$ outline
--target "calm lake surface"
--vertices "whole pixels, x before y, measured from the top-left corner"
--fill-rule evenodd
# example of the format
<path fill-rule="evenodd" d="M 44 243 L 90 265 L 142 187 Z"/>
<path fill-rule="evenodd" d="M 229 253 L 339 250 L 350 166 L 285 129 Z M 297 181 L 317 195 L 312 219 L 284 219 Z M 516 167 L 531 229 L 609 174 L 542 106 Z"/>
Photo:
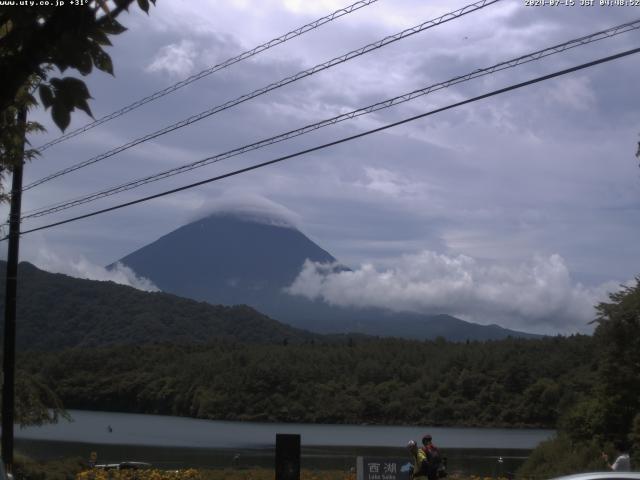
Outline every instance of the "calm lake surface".
<path fill-rule="evenodd" d="M 146 461 L 162 467 L 194 466 L 203 467 L 230 466 L 233 455 L 240 454 L 242 466 L 273 466 L 273 453 L 276 433 L 296 433 L 301 435 L 303 468 L 349 468 L 355 465 L 355 456 L 406 456 L 404 446 L 410 438 L 419 441 L 423 433 L 430 433 L 448 458 L 451 471 L 492 475 L 513 471 L 537 444 L 553 435 L 553 430 L 465 428 L 450 428 L 394 426 L 326 425 L 213 421 L 166 416 L 69 410 L 74 421 L 39 427 L 15 428 L 17 449 L 37 458 L 47 459 L 68 456 L 88 457 L 90 451 L 98 451 L 99 463 L 129 460 Z"/>

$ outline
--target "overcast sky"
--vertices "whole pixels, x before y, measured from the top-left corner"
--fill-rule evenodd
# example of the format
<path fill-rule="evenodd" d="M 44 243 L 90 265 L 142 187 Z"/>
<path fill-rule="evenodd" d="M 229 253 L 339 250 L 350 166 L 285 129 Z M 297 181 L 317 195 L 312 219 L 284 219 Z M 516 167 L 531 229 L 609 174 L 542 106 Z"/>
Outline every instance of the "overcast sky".
<path fill-rule="evenodd" d="M 290 291 L 338 304 L 453 314 L 469 320 L 543 333 L 589 332 L 593 304 L 640 273 L 640 172 L 635 154 L 639 137 L 638 94 L 640 57 L 635 55 L 430 117 L 377 134 L 179 194 L 23 237 L 20 257 L 47 269 L 93 278 L 111 278 L 101 268 L 219 205 L 252 205 L 291 219 L 300 230 L 354 271 L 330 274 L 309 263 Z M 528 7 L 523 0 L 505 0 L 302 80 L 24 193 L 23 211 L 79 196 L 236 147 L 640 17 L 640 7 Z M 136 8 L 121 20 L 130 30 L 120 36 L 109 51 L 115 63 L 116 78 L 97 71 L 88 78 L 96 118 L 346 5 L 349 0 L 239 0 L 201 1 L 159 0 L 148 17 Z M 374 4 L 206 78 L 123 117 L 47 150 L 25 168 L 25 184 L 201 111 L 467 4 L 457 0 L 380 0 Z M 405 104 L 63 213 L 23 223 L 23 230 L 181 185 L 349 135 L 514 83 L 640 45 L 640 33 L 636 31 L 456 86 Z M 36 146 L 60 134 L 44 112 L 33 112 L 31 117 L 44 123 L 49 132 L 31 139 Z M 90 121 L 83 112 L 74 114 L 70 130 Z M 134 282 L 132 272 L 118 271 L 116 281 Z"/>

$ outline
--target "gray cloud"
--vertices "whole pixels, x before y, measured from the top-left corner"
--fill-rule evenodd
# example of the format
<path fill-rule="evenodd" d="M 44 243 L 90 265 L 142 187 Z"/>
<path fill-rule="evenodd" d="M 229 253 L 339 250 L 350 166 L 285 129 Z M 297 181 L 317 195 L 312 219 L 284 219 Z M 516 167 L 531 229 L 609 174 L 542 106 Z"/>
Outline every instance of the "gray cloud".
<path fill-rule="evenodd" d="M 629 259 L 640 257 L 639 236 L 640 180 L 634 155 L 640 130 L 635 104 L 638 59 L 629 58 L 438 115 L 382 133 L 197 189 L 42 232 L 41 237 L 25 236 L 21 249 L 22 259 L 36 259 L 42 237 L 51 251 L 66 259 L 83 257 L 104 266 L 208 211 L 207 205 L 222 201 L 226 208 L 268 198 L 297 220 L 295 225 L 347 265 L 372 263 L 379 272 L 395 269 L 394 263 L 427 251 L 453 259 L 466 255 L 479 265 L 516 269 L 536 255 L 544 260 L 558 254 L 574 288 L 580 281 L 588 292 L 609 281 L 621 282 L 639 273 Z M 267 95 L 25 193 L 24 210 L 74 197 L 217 153 L 575 37 L 628 20 L 627 8 L 528 8 L 519 0 L 506 0 L 482 11 L 433 29 Z M 116 78 L 98 72 L 88 77 L 96 117 L 169 85 L 167 46 L 187 46 L 180 69 L 196 71 L 232 56 L 339 7 L 345 2 L 284 2 L 265 0 L 259 9 L 247 2 L 160 2 L 148 17 L 135 9 L 124 20 L 130 30 L 117 38 L 111 51 L 116 69 Z M 379 3 L 207 78 L 121 118 L 50 149 L 24 169 L 27 182 L 379 38 L 464 5 L 467 2 L 399 0 Z M 83 207 L 23 224 L 25 229 L 161 191 L 326 142 L 516 82 L 621 50 L 636 44 L 636 32 L 449 89 L 372 116 L 355 120 Z M 32 141 L 36 145 L 59 134 L 44 112 L 35 110 L 30 117 L 44 123 L 50 132 Z M 84 114 L 77 114 L 71 128 L 89 120 Z M 155 72 L 146 68 L 163 57 Z"/>

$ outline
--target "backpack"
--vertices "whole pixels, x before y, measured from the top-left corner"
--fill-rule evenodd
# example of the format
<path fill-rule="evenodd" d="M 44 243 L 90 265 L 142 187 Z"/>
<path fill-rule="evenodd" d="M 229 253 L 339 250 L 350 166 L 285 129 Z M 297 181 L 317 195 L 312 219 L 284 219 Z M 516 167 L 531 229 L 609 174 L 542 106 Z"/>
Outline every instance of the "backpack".
<path fill-rule="evenodd" d="M 446 465 L 446 461 L 444 460 L 437 447 L 431 445 L 427 447 L 423 447 L 423 451 L 425 452 L 427 459 L 428 471 L 432 474 L 430 475 L 439 478 L 443 478 L 447 476 Z"/>
<path fill-rule="evenodd" d="M 437 447 L 433 445 L 426 446 L 428 447 L 423 447 L 423 451 L 425 452 L 427 458 L 428 464 L 434 467 L 439 468 L 442 463 L 442 457 Z"/>

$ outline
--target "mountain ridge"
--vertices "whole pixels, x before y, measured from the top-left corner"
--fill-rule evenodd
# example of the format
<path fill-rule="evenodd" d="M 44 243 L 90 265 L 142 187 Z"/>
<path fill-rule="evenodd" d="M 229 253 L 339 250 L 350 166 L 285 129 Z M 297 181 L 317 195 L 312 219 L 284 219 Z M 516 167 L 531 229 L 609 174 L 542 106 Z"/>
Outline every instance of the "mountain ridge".
<path fill-rule="evenodd" d="M 535 338 L 539 336 L 507 329 L 496 325 L 480 325 L 445 314 L 432 315 L 407 312 L 396 313 L 390 309 L 338 307 L 324 302 L 286 293 L 286 289 L 297 278 L 305 261 L 334 264 L 336 269 L 347 269 L 332 255 L 307 237 L 294 226 L 269 224 L 268 219 L 261 222 L 254 217 L 244 217 L 235 213 L 216 213 L 182 226 L 127 255 L 108 267 L 120 263 L 130 268 L 137 274 L 150 280 L 162 290 L 182 296 L 215 304 L 247 304 L 271 317 L 295 327 L 322 334 L 358 332 L 369 335 L 392 336 L 414 339 L 431 339 L 440 336 L 452 341 L 501 339 L 509 336 Z"/>

